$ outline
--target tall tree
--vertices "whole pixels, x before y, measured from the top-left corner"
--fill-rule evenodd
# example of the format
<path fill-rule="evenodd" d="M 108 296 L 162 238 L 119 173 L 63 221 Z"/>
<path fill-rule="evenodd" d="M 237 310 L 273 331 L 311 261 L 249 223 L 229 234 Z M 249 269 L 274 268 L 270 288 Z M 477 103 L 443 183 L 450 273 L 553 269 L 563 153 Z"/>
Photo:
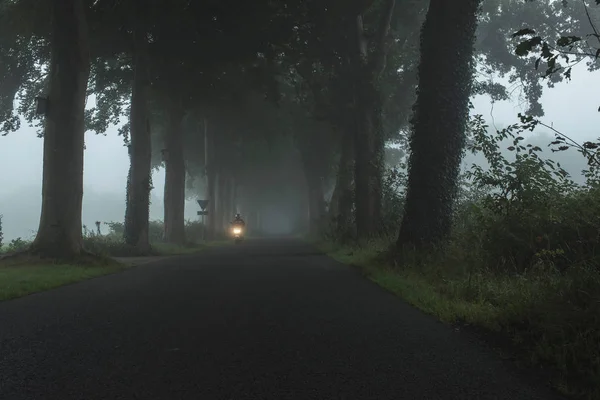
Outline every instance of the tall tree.
<path fill-rule="evenodd" d="M 457 188 L 457 182 L 465 141 L 465 133 L 468 120 L 468 104 L 472 86 L 474 44 L 478 12 L 482 0 L 431 0 L 421 34 L 421 59 L 418 71 L 419 86 L 412 124 L 413 131 L 410 139 L 411 153 L 409 161 L 409 175 L 405 209 L 397 244 L 401 248 L 407 245 L 422 248 L 437 244 L 447 236 L 451 227 L 452 208 Z"/>
<path fill-rule="evenodd" d="M 165 176 L 164 199 L 164 238 L 167 243 L 184 244 L 186 240 L 185 233 L 185 184 L 186 172 L 184 154 L 183 132 L 182 125 L 185 111 L 182 103 L 179 98 L 175 97 L 170 99 L 168 118 L 169 120 L 169 125 L 165 140 L 166 145 L 165 150 Z"/>
<path fill-rule="evenodd" d="M 129 122 L 130 132 L 129 140 L 130 168 L 127 180 L 127 192 L 124 237 L 127 244 L 137 247 L 138 251 L 145 252 L 150 249 L 149 237 L 149 198 L 152 187 L 151 178 L 151 159 L 152 155 L 150 125 L 147 112 L 148 104 L 148 57 L 147 49 L 148 45 L 147 32 L 144 25 L 138 22 L 133 31 L 133 79 Z"/>
<path fill-rule="evenodd" d="M 355 42 L 355 50 L 352 54 L 352 83 L 354 87 L 354 94 L 356 126 L 354 131 L 355 171 L 354 180 L 355 184 L 356 222 L 358 236 L 368 236 L 376 233 L 380 222 L 383 169 L 384 141 L 382 119 L 382 102 L 379 81 L 385 68 L 390 30 L 396 0 L 385 0 L 379 18 L 378 28 L 370 41 L 367 36 L 364 24 L 364 14 L 368 9 L 362 10 L 349 21 L 350 29 L 354 33 L 349 35 L 349 39 Z"/>
<path fill-rule="evenodd" d="M 82 251 L 82 228 L 81 213 L 83 193 L 84 128 L 84 115 L 87 87 L 90 70 L 90 59 L 86 18 L 86 11 L 82 0 L 52 0 L 52 22 L 49 104 L 44 133 L 44 148 L 41 219 L 38 231 L 32 246 L 33 251 L 41 255 L 62 258 L 77 257 Z"/>

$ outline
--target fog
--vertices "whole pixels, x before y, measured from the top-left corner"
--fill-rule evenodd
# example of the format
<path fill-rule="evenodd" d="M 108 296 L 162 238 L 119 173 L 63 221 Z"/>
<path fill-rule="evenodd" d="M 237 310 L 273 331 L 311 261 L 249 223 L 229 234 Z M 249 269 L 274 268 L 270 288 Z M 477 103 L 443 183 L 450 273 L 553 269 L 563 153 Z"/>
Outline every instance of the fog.
<path fill-rule="evenodd" d="M 4 239 L 9 240 L 19 237 L 30 239 L 38 228 L 41 205 L 42 150 L 44 141 L 36 136 L 36 130 L 24 123 L 23 128 L 0 139 L 0 212 L 3 216 Z M 95 222 L 123 221 L 125 209 L 125 186 L 129 164 L 127 148 L 123 146 L 123 138 L 117 135 L 117 127 L 111 127 L 104 136 L 90 132 L 86 133 L 83 211 L 83 223 L 92 228 Z M 542 100 L 545 116 L 540 119 L 578 142 L 594 139 L 600 136 L 598 129 L 600 100 L 597 90 L 600 85 L 600 74 L 587 72 L 584 66 L 574 68 L 572 81 L 560 83 L 551 89 L 546 88 Z M 475 113 L 483 114 L 489 126 L 502 128 L 517 121 L 517 113 L 525 111 L 526 105 L 520 104 L 517 91 L 511 101 L 497 102 L 493 104 L 488 96 L 474 97 Z M 585 159 L 573 150 L 553 154 L 546 146 L 553 136 L 547 129 L 539 128 L 528 139 L 544 148 L 544 155 L 559 162 L 576 180 L 580 180 L 580 172 L 586 165 Z M 164 190 L 164 168 L 153 172 L 153 186 L 150 213 L 150 220 L 163 220 L 162 194 Z M 263 220 L 263 231 L 270 233 L 284 233 L 290 230 L 293 222 L 284 208 L 270 211 L 269 216 Z M 187 219 L 197 219 L 198 206 L 192 198 L 186 202 L 185 215 Z M 484 160 L 482 156 L 466 155 L 465 165 Z M 507 83 L 498 78 L 499 83 Z"/>

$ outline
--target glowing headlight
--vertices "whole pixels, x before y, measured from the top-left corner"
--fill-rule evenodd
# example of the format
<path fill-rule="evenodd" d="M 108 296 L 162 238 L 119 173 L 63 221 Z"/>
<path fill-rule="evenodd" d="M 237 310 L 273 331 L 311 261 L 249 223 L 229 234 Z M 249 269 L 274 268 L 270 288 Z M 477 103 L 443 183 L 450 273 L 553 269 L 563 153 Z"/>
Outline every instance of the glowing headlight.
<path fill-rule="evenodd" d="M 234 228 L 233 231 L 234 234 L 241 234 L 241 228 Z"/>

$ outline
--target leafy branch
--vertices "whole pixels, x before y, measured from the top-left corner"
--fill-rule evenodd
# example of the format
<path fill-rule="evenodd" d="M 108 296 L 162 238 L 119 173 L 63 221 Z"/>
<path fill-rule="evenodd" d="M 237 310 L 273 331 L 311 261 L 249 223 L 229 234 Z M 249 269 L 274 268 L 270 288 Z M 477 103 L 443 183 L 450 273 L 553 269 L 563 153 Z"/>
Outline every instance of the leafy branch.
<path fill-rule="evenodd" d="M 584 36 L 566 35 L 559 38 L 553 44 L 536 34 L 535 30 L 528 28 L 524 28 L 512 34 L 512 38 L 532 36 L 517 44 L 515 51 L 516 56 L 524 57 L 529 55 L 534 52 L 539 52 L 540 56 L 535 60 L 535 67 L 537 70 L 543 60 L 547 67 L 543 77 L 545 78 L 561 70 L 566 79 L 571 79 L 572 68 L 583 60 L 592 58 L 595 63 L 600 57 L 600 47 L 594 47 L 590 44 L 588 39 L 593 38 L 600 44 L 600 32 L 596 27 L 592 19 L 587 6 L 584 0 L 582 1 L 586 17 L 591 27 L 592 32 Z M 563 60 L 565 64 L 564 66 L 560 64 L 559 59 Z M 596 4 L 600 6 L 600 0 L 595 0 Z"/>

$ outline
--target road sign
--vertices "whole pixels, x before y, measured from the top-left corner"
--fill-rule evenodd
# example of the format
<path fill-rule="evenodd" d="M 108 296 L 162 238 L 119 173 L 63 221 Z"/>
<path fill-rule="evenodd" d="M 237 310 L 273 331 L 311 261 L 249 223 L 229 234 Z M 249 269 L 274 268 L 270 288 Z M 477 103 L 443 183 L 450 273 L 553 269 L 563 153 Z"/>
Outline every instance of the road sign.
<path fill-rule="evenodd" d="M 207 200 L 197 200 L 197 202 L 202 210 L 205 210 L 207 207 L 209 201 Z"/>
<path fill-rule="evenodd" d="M 202 216 L 208 215 L 208 211 L 203 210 L 201 211 L 197 211 L 197 215 Z"/>

